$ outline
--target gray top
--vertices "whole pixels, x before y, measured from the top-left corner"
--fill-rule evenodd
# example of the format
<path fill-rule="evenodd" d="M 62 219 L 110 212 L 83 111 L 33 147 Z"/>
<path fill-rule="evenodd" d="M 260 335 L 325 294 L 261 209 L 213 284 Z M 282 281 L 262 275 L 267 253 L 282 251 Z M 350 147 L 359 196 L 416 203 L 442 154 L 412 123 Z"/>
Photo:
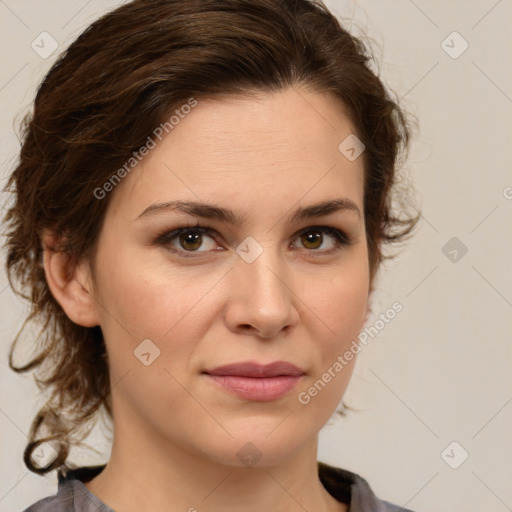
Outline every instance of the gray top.
<path fill-rule="evenodd" d="M 83 483 L 89 481 L 102 471 L 105 465 L 78 468 L 74 470 L 58 470 L 58 491 L 56 495 L 41 499 L 22 512 L 115 512 L 87 489 Z M 356 474 L 346 470 L 330 466 L 318 461 L 319 478 L 328 492 L 339 501 L 350 504 L 349 512 L 414 512 L 409 510 L 378 499 L 373 492 L 365 479 Z"/>

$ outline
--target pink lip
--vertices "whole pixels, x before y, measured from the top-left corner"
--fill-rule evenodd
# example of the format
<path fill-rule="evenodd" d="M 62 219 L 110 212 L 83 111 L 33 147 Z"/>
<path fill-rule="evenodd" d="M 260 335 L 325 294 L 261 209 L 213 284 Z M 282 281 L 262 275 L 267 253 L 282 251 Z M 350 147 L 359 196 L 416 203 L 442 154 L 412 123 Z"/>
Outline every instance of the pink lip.
<path fill-rule="evenodd" d="M 293 389 L 304 374 L 301 369 L 290 363 L 282 361 L 278 361 L 265 365 L 249 362 L 234 363 L 203 372 L 215 382 L 226 390 L 244 399 L 255 401 L 269 401 L 277 399 L 287 394 Z"/>

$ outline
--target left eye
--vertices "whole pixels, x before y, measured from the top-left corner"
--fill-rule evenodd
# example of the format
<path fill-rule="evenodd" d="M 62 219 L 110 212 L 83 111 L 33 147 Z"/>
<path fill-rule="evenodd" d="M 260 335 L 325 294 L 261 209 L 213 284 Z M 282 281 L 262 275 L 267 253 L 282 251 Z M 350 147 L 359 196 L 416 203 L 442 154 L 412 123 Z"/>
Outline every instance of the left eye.
<path fill-rule="evenodd" d="M 194 227 L 183 227 L 163 233 L 162 235 L 158 236 L 155 242 L 168 248 L 173 252 L 186 257 L 191 257 L 193 252 L 207 252 L 220 248 L 213 238 L 214 232 L 211 228 L 198 225 Z M 329 254 L 350 244 L 347 235 L 338 229 L 326 226 L 315 226 L 304 229 L 295 236 L 300 239 L 304 247 L 311 252 L 317 252 L 321 255 Z M 324 239 L 326 234 L 333 240 L 331 247 L 325 250 L 319 250 L 324 243 Z M 203 245 L 203 240 L 205 236 L 212 240 L 211 247 L 204 251 L 197 250 Z M 173 242 L 177 241 L 180 247 L 176 247 Z"/>
<path fill-rule="evenodd" d="M 319 226 L 317 227 L 311 227 L 301 231 L 298 235 L 307 248 L 323 254 L 328 254 L 334 251 L 342 248 L 350 243 L 347 236 L 340 230 L 326 226 Z M 319 242 L 322 245 L 325 233 L 334 240 L 334 245 L 329 249 L 322 251 L 317 251 Z M 314 245 L 308 247 L 309 244 Z"/>

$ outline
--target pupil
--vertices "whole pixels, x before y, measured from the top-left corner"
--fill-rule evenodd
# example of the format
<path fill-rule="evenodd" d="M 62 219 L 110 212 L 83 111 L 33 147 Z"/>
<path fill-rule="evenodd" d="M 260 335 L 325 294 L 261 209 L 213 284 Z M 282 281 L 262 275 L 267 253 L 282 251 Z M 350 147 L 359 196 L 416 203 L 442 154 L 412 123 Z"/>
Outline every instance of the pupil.
<path fill-rule="evenodd" d="M 197 248 L 197 244 L 197 242 L 201 235 L 199 234 L 186 234 L 184 238 L 184 245 L 191 244 L 193 245 L 196 244 L 196 246 L 192 247 L 193 248 Z"/>
<path fill-rule="evenodd" d="M 306 243 L 313 243 L 318 242 L 318 241 L 320 234 L 318 233 L 310 233 L 306 235 L 306 239 L 307 239 Z M 317 240 L 314 239 L 317 238 Z"/>

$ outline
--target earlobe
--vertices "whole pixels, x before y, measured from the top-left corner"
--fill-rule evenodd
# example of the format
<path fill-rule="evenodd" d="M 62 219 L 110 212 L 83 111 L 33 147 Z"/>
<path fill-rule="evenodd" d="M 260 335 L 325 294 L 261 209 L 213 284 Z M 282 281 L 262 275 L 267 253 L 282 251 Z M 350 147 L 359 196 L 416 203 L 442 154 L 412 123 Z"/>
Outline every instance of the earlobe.
<path fill-rule="evenodd" d="M 43 264 L 47 282 L 53 296 L 61 306 L 66 314 L 74 323 L 87 327 L 93 327 L 99 325 L 99 320 L 97 312 L 97 305 L 93 295 L 90 267 L 86 259 L 74 265 L 69 253 L 56 250 L 56 245 L 58 238 L 55 234 L 46 230 L 42 235 L 43 255 Z"/>

